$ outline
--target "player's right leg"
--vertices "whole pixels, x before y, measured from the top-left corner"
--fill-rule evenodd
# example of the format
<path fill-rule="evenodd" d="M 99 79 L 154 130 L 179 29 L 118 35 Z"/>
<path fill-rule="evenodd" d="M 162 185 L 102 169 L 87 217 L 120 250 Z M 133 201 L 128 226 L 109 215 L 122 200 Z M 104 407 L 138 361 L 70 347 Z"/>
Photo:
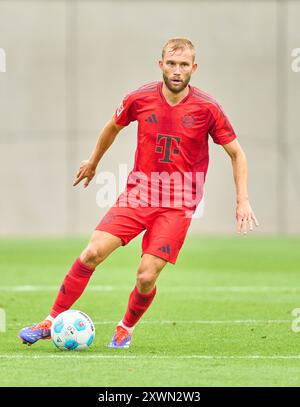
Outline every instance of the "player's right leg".
<path fill-rule="evenodd" d="M 41 339 L 51 339 L 51 328 L 52 322 L 57 315 L 69 309 L 82 294 L 90 279 L 96 267 L 106 259 L 114 250 L 122 245 L 122 240 L 118 237 L 104 231 L 95 230 L 88 245 L 74 263 L 65 278 L 58 293 L 57 297 L 49 315 L 45 320 L 37 324 L 24 328 L 19 332 L 19 336 L 23 343 L 31 345 Z"/>

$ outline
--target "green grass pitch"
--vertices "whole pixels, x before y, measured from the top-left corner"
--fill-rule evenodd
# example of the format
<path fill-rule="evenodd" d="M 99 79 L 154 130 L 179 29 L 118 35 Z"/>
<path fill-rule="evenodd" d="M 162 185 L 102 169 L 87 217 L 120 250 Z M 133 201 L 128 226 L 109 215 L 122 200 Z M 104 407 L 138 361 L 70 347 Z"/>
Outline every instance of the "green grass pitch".
<path fill-rule="evenodd" d="M 158 281 L 157 295 L 152 305 L 136 327 L 130 349 L 126 350 L 109 349 L 107 345 L 111 338 L 116 324 L 124 314 L 129 294 L 135 282 L 136 271 L 140 256 L 140 239 L 117 250 L 97 269 L 85 293 L 72 308 L 82 310 L 91 316 L 96 326 L 96 337 L 91 347 L 85 352 L 59 352 L 50 341 L 42 341 L 30 347 L 22 345 L 17 336 L 19 328 L 40 320 L 47 315 L 62 280 L 70 265 L 85 246 L 87 239 L 0 239 L 0 269 L 1 275 L 0 306 L 6 313 L 6 332 L 0 332 L 0 386 L 7 386 L 182 386 L 300 386 L 300 333 L 292 331 L 292 310 L 300 307 L 299 265 L 300 261 L 300 237 L 281 238 L 253 236 L 204 237 L 188 236 L 175 267 L 168 263 Z"/>

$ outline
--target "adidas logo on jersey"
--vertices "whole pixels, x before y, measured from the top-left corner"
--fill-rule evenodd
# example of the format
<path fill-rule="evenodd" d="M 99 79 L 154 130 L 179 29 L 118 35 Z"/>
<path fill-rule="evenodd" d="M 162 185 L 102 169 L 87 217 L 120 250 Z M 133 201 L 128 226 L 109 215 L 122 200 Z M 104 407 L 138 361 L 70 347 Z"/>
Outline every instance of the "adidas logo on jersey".
<path fill-rule="evenodd" d="M 170 247 L 168 243 L 167 245 L 165 245 L 159 248 L 158 250 L 160 250 L 164 252 L 165 253 L 170 254 Z"/>
<path fill-rule="evenodd" d="M 145 121 L 147 122 L 154 123 L 158 123 L 158 121 L 155 115 L 156 114 L 152 114 L 152 115 L 148 117 Z"/>

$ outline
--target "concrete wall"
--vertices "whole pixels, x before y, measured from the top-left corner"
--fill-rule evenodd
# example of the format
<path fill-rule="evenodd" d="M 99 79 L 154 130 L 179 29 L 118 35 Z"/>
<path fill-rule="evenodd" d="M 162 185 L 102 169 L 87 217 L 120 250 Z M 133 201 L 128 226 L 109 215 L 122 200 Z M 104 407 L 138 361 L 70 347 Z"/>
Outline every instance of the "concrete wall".
<path fill-rule="evenodd" d="M 6 73 L 0 73 L 0 235 L 35 234 L 88 234 L 107 209 L 97 207 L 96 196 L 99 186 L 94 181 L 87 190 L 72 187 L 73 178 L 81 160 L 87 158 L 94 146 L 99 132 L 126 93 L 140 85 L 161 78 L 157 63 L 163 45 L 169 37 L 183 35 L 191 38 L 196 45 L 199 68 L 192 81 L 194 85 L 214 95 L 224 108 L 232 123 L 247 154 L 249 165 L 249 191 L 253 207 L 261 223 L 258 233 L 300 233 L 300 219 L 298 211 L 300 201 L 299 180 L 299 134 L 300 73 L 291 71 L 291 50 L 300 46 L 300 3 L 296 1 L 95 1 L 33 1 L 0 0 L 0 47 L 6 52 Z M 235 233 L 235 195 L 230 161 L 222 147 L 211 144 L 211 157 L 206 187 L 204 217 L 193 221 L 191 232 L 210 233 Z M 132 125 L 119 135 L 115 143 L 100 163 L 99 170 L 118 172 L 119 162 L 132 167 L 136 140 L 136 126 Z"/>

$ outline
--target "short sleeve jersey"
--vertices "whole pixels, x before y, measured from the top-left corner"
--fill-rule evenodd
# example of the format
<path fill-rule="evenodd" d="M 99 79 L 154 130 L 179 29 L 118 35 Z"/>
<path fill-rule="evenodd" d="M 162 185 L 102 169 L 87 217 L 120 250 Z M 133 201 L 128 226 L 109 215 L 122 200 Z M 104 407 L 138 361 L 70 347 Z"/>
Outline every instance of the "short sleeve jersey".
<path fill-rule="evenodd" d="M 162 92 L 162 82 L 154 82 L 143 86 L 128 94 L 115 112 L 115 120 L 118 125 L 126 126 L 133 121 L 138 121 L 138 133 L 134 167 L 128 177 L 126 191 L 128 192 L 138 184 L 136 174 L 143 174 L 144 179 L 147 179 L 147 192 L 139 197 L 142 203 L 147 197 L 147 203 L 152 202 L 150 196 L 156 190 L 161 192 L 164 187 L 163 182 L 155 183 L 154 181 L 164 173 L 165 178 L 171 177 L 171 183 L 170 202 L 163 203 L 160 195 L 158 206 L 173 206 L 174 202 L 178 196 L 178 192 L 182 192 L 182 206 L 194 210 L 201 199 L 209 161 L 209 152 L 208 141 L 210 135 L 215 143 L 222 145 L 229 143 L 235 139 L 236 135 L 222 108 L 213 97 L 195 87 L 189 85 L 189 93 L 181 102 L 174 106 L 169 105 Z M 185 188 L 191 195 L 192 200 L 183 199 Z M 173 187 L 180 184 L 179 189 Z M 186 189 L 185 184 L 190 185 Z"/>

